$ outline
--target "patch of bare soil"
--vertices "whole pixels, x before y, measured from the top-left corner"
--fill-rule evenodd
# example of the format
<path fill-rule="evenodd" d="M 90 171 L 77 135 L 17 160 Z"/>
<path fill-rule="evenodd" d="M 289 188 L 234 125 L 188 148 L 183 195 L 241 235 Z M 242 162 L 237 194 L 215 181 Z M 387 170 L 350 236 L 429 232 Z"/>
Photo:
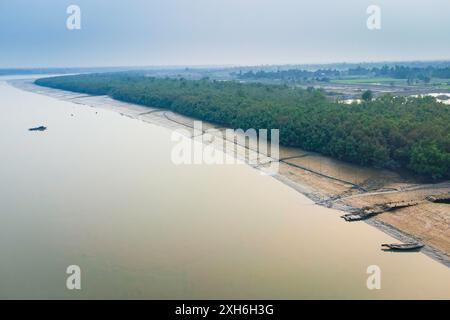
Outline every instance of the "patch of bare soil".
<path fill-rule="evenodd" d="M 383 222 L 392 226 L 406 233 L 411 235 L 425 243 L 438 249 L 450 257 L 450 205 L 438 203 L 425 202 L 418 205 L 400 209 L 394 212 L 388 212 L 381 214 L 376 218 Z"/>

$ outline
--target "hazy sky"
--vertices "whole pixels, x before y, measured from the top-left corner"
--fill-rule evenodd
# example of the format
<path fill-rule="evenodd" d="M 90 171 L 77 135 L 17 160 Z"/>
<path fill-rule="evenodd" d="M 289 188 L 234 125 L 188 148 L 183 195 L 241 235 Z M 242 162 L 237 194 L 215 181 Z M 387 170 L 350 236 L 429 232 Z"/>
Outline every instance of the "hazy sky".
<path fill-rule="evenodd" d="M 0 67 L 41 67 L 139 65 L 195 65 L 315 63 L 324 62 L 450 59 L 450 0 L 207 0 L 0 0 Z M 81 9 L 81 30 L 71 30 L 66 29 L 67 7 L 76 3 Z M 381 7 L 381 30 L 369 30 L 366 25 L 367 16 L 366 9 L 371 3 Z"/>

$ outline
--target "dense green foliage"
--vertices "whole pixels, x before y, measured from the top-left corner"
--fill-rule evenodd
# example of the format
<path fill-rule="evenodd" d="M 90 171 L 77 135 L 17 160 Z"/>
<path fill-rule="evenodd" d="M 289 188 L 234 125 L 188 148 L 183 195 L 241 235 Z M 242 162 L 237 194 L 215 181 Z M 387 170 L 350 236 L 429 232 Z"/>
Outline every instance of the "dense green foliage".
<path fill-rule="evenodd" d="M 293 88 L 286 86 L 266 85 L 258 83 L 242 83 L 221 81 L 150 78 L 139 74 L 127 73 L 108 73 L 47 78 L 36 80 L 37 84 L 54 88 L 99 95 L 109 95 L 116 99 L 143 105 L 170 109 L 179 113 L 226 126 L 245 129 L 252 128 L 280 128 L 280 144 L 306 149 L 358 164 L 390 168 L 407 168 L 417 173 L 436 179 L 450 178 L 450 106 L 436 102 L 433 97 L 415 98 L 384 96 L 372 101 L 348 105 L 328 101 L 321 90 Z"/>
<path fill-rule="evenodd" d="M 367 102 L 367 101 L 371 101 L 373 98 L 373 92 L 370 90 L 365 90 L 367 91 L 363 92 L 362 97 L 361 96 L 362 100 L 363 100 Z"/>

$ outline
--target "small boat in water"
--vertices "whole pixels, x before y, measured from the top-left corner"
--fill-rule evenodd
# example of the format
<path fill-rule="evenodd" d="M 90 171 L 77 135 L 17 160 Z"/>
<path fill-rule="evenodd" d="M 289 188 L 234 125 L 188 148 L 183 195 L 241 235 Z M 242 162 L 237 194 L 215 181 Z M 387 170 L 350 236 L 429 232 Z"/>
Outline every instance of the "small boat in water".
<path fill-rule="evenodd" d="M 420 250 L 424 245 L 420 243 L 406 243 L 404 244 L 383 244 L 381 245 L 383 250 L 402 251 L 409 251 Z"/>
<path fill-rule="evenodd" d="M 30 128 L 29 131 L 43 131 L 47 130 L 47 127 L 43 126 L 39 126 L 39 127 Z"/>

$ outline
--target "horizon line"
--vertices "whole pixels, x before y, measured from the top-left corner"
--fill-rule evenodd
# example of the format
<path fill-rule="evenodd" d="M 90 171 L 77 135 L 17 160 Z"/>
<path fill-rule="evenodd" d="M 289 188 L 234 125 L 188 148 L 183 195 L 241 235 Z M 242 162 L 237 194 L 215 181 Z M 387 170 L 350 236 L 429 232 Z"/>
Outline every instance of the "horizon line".
<path fill-rule="evenodd" d="M 419 60 L 421 59 L 407 60 L 383 60 L 361 61 L 351 61 L 329 62 L 312 62 L 298 63 L 294 62 L 288 63 L 276 63 L 254 64 L 204 64 L 206 65 L 198 64 L 170 64 L 138 65 L 109 65 L 103 66 L 99 65 L 87 66 L 44 66 L 22 67 L 6 67 L 0 66 L 0 70 L 25 70 L 48 69 L 97 69 L 120 68 L 131 68 L 135 69 L 140 68 L 170 68 L 174 69 L 181 68 L 195 68 L 199 69 L 204 68 L 226 68 L 253 67 L 251 68 L 260 67 L 283 66 L 308 66 L 349 64 L 353 65 L 358 64 L 377 64 L 384 63 L 388 64 L 397 63 L 415 63 L 450 62 L 450 58 L 444 58 L 440 59 L 427 59 Z"/>

